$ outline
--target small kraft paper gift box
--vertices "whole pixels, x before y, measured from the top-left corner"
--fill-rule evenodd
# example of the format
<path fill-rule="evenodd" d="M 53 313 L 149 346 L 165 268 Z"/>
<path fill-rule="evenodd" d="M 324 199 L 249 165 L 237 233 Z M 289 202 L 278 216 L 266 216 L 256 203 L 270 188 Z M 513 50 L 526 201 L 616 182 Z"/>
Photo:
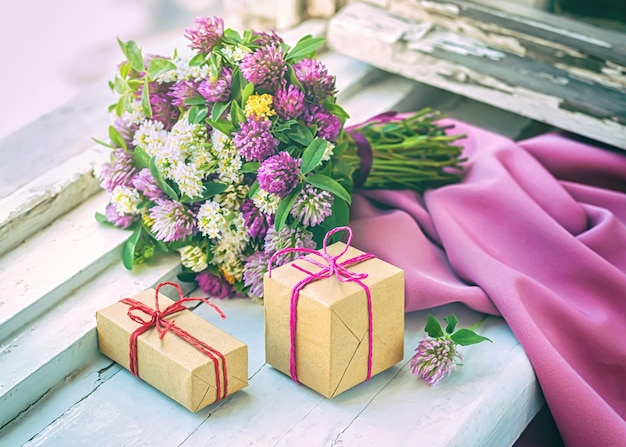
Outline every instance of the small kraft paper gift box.
<path fill-rule="evenodd" d="M 267 363 L 299 382 L 327 397 L 333 397 L 385 370 L 402 360 L 404 347 L 404 270 L 349 246 L 352 235 L 349 227 L 338 227 L 326 234 L 322 252 L 306 249 L 284 249 L 275 254 L 270 262 L 270 271 L 264 276 L 264 299 L 266 358 Z M 309 253 L 305 257 L 272 270 L 271 264 L 276 257 L 295 251 Z M 343 230 L 348 231 L 347 245 L 341 242 L 326 246 L 330 235 Z"/>
<path fill-rule="evenodd" d="M 167 282 L 158 285 L 156 289 L 149 289 L 131 298 L 126 298 L 96 313 L 98 341 L 101 352 L 191 411 L 195 412 L 247 386 L 248 382 L 248 354 L 246 345 L 193 313 L 183 305 L 187 302 L 200 301 L 209 305 L 225 318 L 217 306 L 202 298 L 184 298 L 178 284 Z M 175 302 L 159 293 L 159 288 L 169 284 L 177 289 L 181 299 Z"/>

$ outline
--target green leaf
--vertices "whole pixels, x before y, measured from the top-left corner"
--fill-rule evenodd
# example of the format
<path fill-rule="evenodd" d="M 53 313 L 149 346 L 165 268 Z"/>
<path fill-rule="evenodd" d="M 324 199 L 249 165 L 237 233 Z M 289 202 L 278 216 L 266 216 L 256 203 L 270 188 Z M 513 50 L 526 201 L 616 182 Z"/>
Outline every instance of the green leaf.
<path fill-rule="evenodd" d="M 252 83 L 248 82 L 245 86 L 242 92 L 242 95 L 241 104 L 245 107 L 246 102 L 249 96 L 251 96 L 254 92 L 255 85 Z"/>
<path fill-rule="evenodd" d="M 132 270 L 134 263 L 135 252 L 137 244 L 140 239 L 142 231 L 142 227 L 138 227 L 130 237 L 128 238 L 123 247 L 122 256 L 122 261 L 125 268 L 129 270 Z"/>
<path fill-rule="evenodd" d="M 121 94 L 125 93 L 128 87 L 128 84 L 121 78 L 119 77 L 115 77 L 113 85 L 113 89 L 116 93 L 121 95 Z"/>
<path fill-rule="evenodd" d="M 275 218 L 275 227 L 276 231 L 280 231 L 284 226 L 295 201 L 299 194 L 303 186 L 299 183 L 291 192 L 291 193 L 282 199 L 281 200 L 278 207 Z"/>
<path fill-rule="evenodd" d="M 298 122 L 296 126 L 291 126 L 289 130 L 285 133 L 291 140 L 304 146 L 308 146 L 313 142 L 314 136 L 310 129 L 302 123 Z"/>
<path fill-rule="evenodd" d="M 234 68 L 231 78 L 231 95 L 232 99 L 237 101 L 241 101 L 242 95 L 243 86 L 247 84 L 248 82 L 243 75 L 239 69 L 240 68 Z"/>
<path fill-rule="evenodd" d="M 261 163 L 257 162 L 246 162 L 242 167 L 240 171 L 241 173 L 248 174 L 256 174 Z"/>
<path fill-rule="evenodd" d="M 246 121 L 246 117 L 243 111 L 239 105 L 236 101 L 233 101 L 231 105 L 231 116 L 232 122 L 235 127 L 238 123 Z"/>
<path fill-rule="evenodd" d="M 133 40 L 126 42 L 125 47 L 125 54 L 131 66 L 135 71 L 140 72 L 145 71 L 145 67 L 142 55 L 141 50 Z"/>
<path fill-rule="evenodd" d="M 444 321 L 445 320 L 447 324 L 446 329 L 446 333 L 451 335 L 454 331 L 458 322 L 457 318 L 455 314 L 451 314 L 450 316 L 444 317 Z"/>
<path fill-rule="evenodd" d="M 226 135 L 231 135 L 235 130 L 235 126 L 231 123 L 233 122 L 226 120 L 220 119 L 218 120 L 209 120 L 209 125 L 222 133 Z"/>
<path fill-rule="evenodd" d="M 349 119 L 350 117 L 348 113 L 340 106 L 334 103 L 324 102 L 323 106 L 325 110 L 343 120 Z"/>
<path fill-rule="evenodd" d="M 248 197 L 250 198 L 254 197 L 254 196 L 259 189 L 258 179 L 257 181 L 256 179 L 250 187 L 248 193 Z"/>
<path fill-rule="evenodd" d="M 207 58 L 207 54 L 203 53 L 198 53 L 200 54 L 196 54 L 189 62 L 189 66 L 200 66 L 204 64 L 206 62 Z"/>
<path fill-rule="evenodd" d="M 479 335 L 470 329 L 462 328 L 449 337 L 456 343 L 462 346 L 466 346 L 480 343 L 484 341 L 492 342 L 489 338 Z"/>
<path fill-rule="evenodd" d="M 231 101 L 226 101 L 228 102 L 219 102 L 214 104 L 212 108 L 211 114 L 211 118 L 213 121 L 217 121 L 230 106 L 231 105 Z"/>
<path fill-rule="evenodd" d="M 182 282 L 196 282 L 195 278 L 198 274 L 198 273 L 191 271 L 187 272 L 181 272 L 177 274 L 177 279 L 181 281 Z"/>
<path fill-rule="evenodd" d="M 152 111 L 150 102 L 149 89 L 149 81 L 147 77 L 146 76 L 144 84 L 144 87 L 142 91 L 141 102 L 142 108 L 146 116 L 146 117 L 151 118 L 152 116 Z"/>
<path fill-rule="evenodd" d="M 208 108 L 203 106 L 194 105 L 190 108 L 188 118 L 190 124 L 197 124 L 201 122 L 208 114 Z"/>
<path fill-rule="evenodd" d="M 303 91 L 304 89 L 301 83 L 297 77 L 294 70 L 292 65 L 291 64 L 287 64 L 286 78 L 289 82 L 291 84 L 295 85 L 299 90 Z"/>
<path fill-rule="evenodd" d="M 318 174 L 315 174 L 305 177 L 305 181 L 312 185 L 324 190 L 328 191 L 332 193 L 337 197 L 344 200 L 349 204 L 351 203 L 351 197 L 344 187 L 332 178 L 324 175 Z"/>
<path fill-rule="evenodd" d="M 301 170 L 302 174 L 306 174 L 312 171 L 317 167 L 325 153 L 327 145 L 328 144 L 326 140 L 320 138 L 316 138 L 305 150 L 302 156 Z"/>
<path fill-rule="evenodd" d="M 91 139 L 98 144 L 112 149 L 116 149 L 116 147 L 115 146 L 108 143 L 106 143 L 100 140 L 95 138 L 96 137 L 92 137 Z"/>
<path fill-rule="evenodd" d="M 113 227 L 115 227 L 115 225 L 109 221 L 106 217 L 106 216 L 99 212 L 96 212 L 94 217 L 97 222 L 106 226 Z"/>
<path fill-rule="evenodd" d="M 194 198 L 190 198 L 184 194 L 181 198 L 181 203 L 188 204 L 206 200 L 220 193 L 221 193 L 227 189 L 227 185 L 222 183 L 214 182 L 203 182 L 204 190 L 201 196 L 195 196 Z"/>
<path fill-rule="evenodd" d="M 436 338 L 443 337 L 444 335 L 441 325 L 439 321 L 436 317 L 429 313 L 425 329 L 426 333 L 432 338 Z"/>
<path fill-rule="evenodd" d="M 325 38 L 321 37 L 314 37 L 310 35 L 305 35 L 307 36 L 302 37 L 293 48 L 291 48 L 285 57 L 285 60 L 290 61 L 295 61 L 306 57 L 310 57 L 314 56 L 316 50 L 325 42 Z"/>
<path fill-rule="evenodd" d="M 150 237 L 154 246 L 160 251 L 166 253 L 170 250 L 169 249 L 166 243 L 162 241 L 157 239 L 155 235 L 152 233 L 151 229 L 144 224 L 142 224 L 144 232 Z"/>
<path fill-rule="evenodd" d="M 121 135 L 114 126 L 110 125 L 108 129 L 108 134 L 110 139 L 117 148 L 127 149 L 127 146 L 125 141 Z"/>
<path fill-rule="evenodd" d="M 233 44 L 237 44 L 241 43 L 241 37 L 238 32 L 233 29 L 229 28 L 224 31 L 223 38 L 224 42 L 227 43 Z"/>
<path fill-rule="evenodd" d="M 167 182 L 162 176 L 157 166 L 155 157 L 152 157 L 149 164 L 150 172 L 162 191 L 174 200 L 178 201 L 179 199 L 178 195 L 176 192 Z"/>
<path fill-rule="evenodd" d="M 176 65 L 172 62 L 166 59 L 158 58 L 150 59 L 148 71 L 148 75 L 151 80 L 155 80 L 155 79 L 163 74 L 176 69 Z"/>
<path fill-rule="evenodd" d="M 193 96 L 195 97 L 188 98 L 184 100 L 184 104 L 192 106 L 195 105 L 204 106 L 207 104 L 207 100 L 204 97 L 200 96 Z"/>
<path fill-rule="evenodd" d="M 139 170 L 150 167 L 150 157 L 144 149 L 140 146 L 136 146 L 133 153 L 134 163 L 137 169 Z"/>

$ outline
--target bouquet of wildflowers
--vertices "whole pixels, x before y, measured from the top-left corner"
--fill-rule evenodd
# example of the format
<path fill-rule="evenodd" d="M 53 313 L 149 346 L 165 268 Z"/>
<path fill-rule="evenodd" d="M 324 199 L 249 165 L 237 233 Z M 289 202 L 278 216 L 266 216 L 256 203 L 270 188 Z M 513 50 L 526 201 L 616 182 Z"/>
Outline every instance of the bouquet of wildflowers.
<path fill-rule="evenodd" d="M 100 174 L 101 185 L 110 195 L 110 205 L 95 217 L 101 222 L 134 231 L 123 248 L 123 263 L 129 269 L 152 258 L 159 251 L 179 251 L 182 265 L 181 280 L 195 280 L 206 293 L 220 298 L 238 293 L 261 299 L 262 281 L 269 257 L 279 249 L 294 247 L 316 248 L 328 230 L 348 223 L 349 205 L 356 178 L 360 187 L 426 188 L 456 180 L 460 148 L 451 144 L 457 137 L 450 137 L 436 124 L 437 114 L 427 110 L 406 118 L 382 117 L 351 130 L 343 128 L 347 114 L 336 102 L 335 80 L 321 61 L 314 59 L 316 49 L 323 43 L 323 38 L 303 37 L 291 48 L 275 33 L 227 30 L 219 17 L 198 17 L 186 31 L 191 52 L 170 57 L 145 56 L 134 41 L 118 42 L 126 58 L 110 85 L 119 98 L 110 110 L 116 118 L 108 130 L 108 142 L 98 141 L 112 149 L 110 162 L 104 165 Z M 280 258 L 277 264 L 291 262 L 293 254 Z M 362 161 L 364 150 L 369 161 L 364 168 Z"/>

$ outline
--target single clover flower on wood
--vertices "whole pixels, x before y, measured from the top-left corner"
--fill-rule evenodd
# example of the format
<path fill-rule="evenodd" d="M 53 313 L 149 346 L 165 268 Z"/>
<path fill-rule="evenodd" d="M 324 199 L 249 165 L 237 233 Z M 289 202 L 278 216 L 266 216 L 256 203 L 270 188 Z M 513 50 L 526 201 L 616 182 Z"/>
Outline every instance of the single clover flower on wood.
<path fill-rule="evenodd" d="M 458 346 L 466 346 L 486 341 L 492 342 L 489 338 L 477 334 L 473 331 L 487 318 L 485 316 L 476 324 L 470 328 L 462 328 L 455 331 L 458 320 L 454 314 L 444 318 L 447 324 L 445 332 L 437 318 L 429 314 L 425 330 L 427 334 L 417 345 L 415 353 L 410 362 L 412 373 L 422 378 L 428 385 L 433 386 L 453 372 L 457 365 L 462 366 L 458 362 L 463 358 Z"/>

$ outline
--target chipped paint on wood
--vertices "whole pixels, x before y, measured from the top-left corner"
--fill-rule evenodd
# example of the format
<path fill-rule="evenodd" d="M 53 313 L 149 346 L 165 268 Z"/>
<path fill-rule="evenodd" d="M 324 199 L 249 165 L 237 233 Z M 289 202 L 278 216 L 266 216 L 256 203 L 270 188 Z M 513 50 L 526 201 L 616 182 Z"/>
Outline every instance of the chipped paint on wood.
<path fill-rule="evenodd" d="M 406 14 L 400 17 L 375 7 L 363 4 L 354 4 L 344 9 L 330 21 L 328 33 L 329 44 L 338 51 L 395 73 L 487 103 L 515 113 L 619 147 L 626 148 L 626 95 L 623 86 L 625 80 L 623 67 L 615 62 L 600 60 L 598 56 L 584 53 L 585 48 L 567 47 L 543 46 L 529 38 L 519 43 L 525 47 L 525 56 L 506 50 L 512 46 L 508 40 L 506 47 L 490 44 L 485 33 L 479 33 L 481 40 L 467 34 L 455 33 L 440 24 L 451 22 L 433 19 L 422 22 L 409 21 Z"/>

